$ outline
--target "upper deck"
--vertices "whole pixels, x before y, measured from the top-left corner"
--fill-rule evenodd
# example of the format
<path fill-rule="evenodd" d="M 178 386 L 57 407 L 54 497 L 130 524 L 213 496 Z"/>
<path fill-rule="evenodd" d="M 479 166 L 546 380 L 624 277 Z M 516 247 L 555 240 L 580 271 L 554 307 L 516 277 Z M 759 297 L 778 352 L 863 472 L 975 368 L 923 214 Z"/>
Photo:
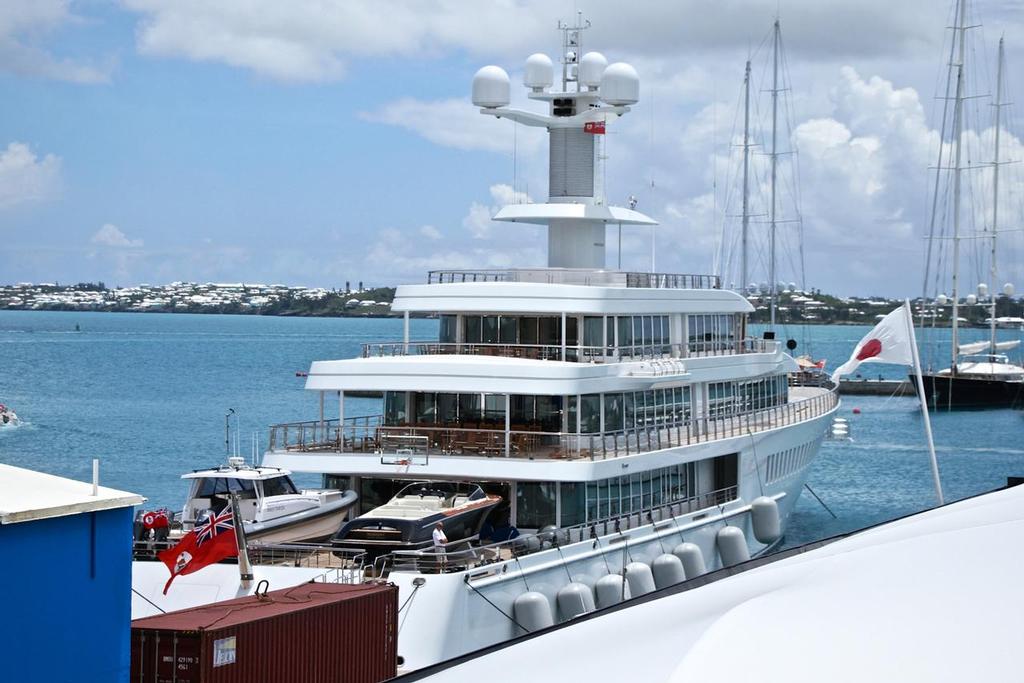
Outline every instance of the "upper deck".
<path fill-rule="evenodd" d="M 469 282 L 522 282 L 610 287 L 673 289 L 721 289 L 720 277 L 716 275 L 633 272 L 593 269 L 547 268 L 517 269 L 434 270 L 428 272 L 428 284 L 464 283 Z"/>

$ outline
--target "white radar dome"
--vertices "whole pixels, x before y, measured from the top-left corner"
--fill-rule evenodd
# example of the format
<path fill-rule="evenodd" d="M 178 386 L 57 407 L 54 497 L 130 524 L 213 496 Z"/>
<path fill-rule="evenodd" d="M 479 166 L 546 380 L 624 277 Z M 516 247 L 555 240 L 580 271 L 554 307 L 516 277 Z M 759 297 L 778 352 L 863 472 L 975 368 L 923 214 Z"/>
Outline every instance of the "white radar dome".
<path fill-rule="evenodd" d="M 1003 287 L 1003 293 L 1007 296 L 1013 296 L 1015 289 L 1013 283 L 1005 283 Z"/>
<path fill-rule="evenodd" d="M 473 77 L 472 88 L 472 101 L 475 106 L 486 108 L 494 108 L 506 106 L 510 103 L 510 80 L 508 74 L 500 67 L 491 65 L 479 69 Z"/>
<path fill-rule="evenodd" d="M 948 298 L 945 294 L 941 294 L 936 297 L 936 303 L 939 305 L 944 305 L 948 302 Z"/>
<path fill-rule="evenodd" d="M 639 77 L 635 69 L 629 64 L 622 62 L 610 64 L 604 71 L 600 83 L 601 99 L 612 105 L 626 105 L 635 104 L 639 99 Z"/>
<path fill-rule="evenodd" d="M 979 296 L 983 298 L 988 296 L 988 285 L 985 283 L 979 283 L 977 287 L 977 292 Z"/>
<path fill-rule="evenodd" d="M 977 303 L 977 298 L 974 294 L 970 294 L 965 297 L 965 303 L 968 305 L 973 305 Z"/>
<path fill-rule="evenodd" d="M 607 59 L 599 52 L 594 51 L 583 54 L 579 64 L 579 82 L 583 85 L 589 88 L 595 88 L 600 86 L 602 77 L 608 64 Z"/>
<path fill-rule="evenodd" d="M 527 58 L 525 65 L 524 80 L 524 85 L 537 92 L 541 92 L 545 89 L 553 84 L 553 65 L 552 61 L 546 54 L 540 53 L 535 53 Z"/>

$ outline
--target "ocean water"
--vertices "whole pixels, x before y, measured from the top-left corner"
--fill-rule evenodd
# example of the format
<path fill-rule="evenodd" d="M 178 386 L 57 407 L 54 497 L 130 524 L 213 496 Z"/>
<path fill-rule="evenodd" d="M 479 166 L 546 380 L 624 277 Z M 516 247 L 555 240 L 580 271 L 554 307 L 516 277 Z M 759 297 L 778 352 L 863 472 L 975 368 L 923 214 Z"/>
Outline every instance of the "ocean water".
<path fill-rule="evenodd" d="M 332 319 L 205 315 L 0 311 L 0 402 L 10 405 L 26 423 L 18 428 L 0 428 L 0 461 L 84 480 L 91 478 L 91 458 L 101 459 L 101 484 L 139 493 L 150 499 L 146 506 L 180 506 L 184 492 L 181 473 L 221 463 L 225 456 L 225 413 L 232 408 L 231 447 L 247 457 L 266 446 L 268 424 L 317 418 L 317 396 L 303 390 L 304 379 L 296 376 L 315 360 L 357 356 L 362 343 L 401 339 L 401 319 Z M 850 420 L 852 441 L 826 441 L 808 483 L 836 515 L 835 519 L 805 491 L 790 522 L 787 543 L 796 544 L 875 523 L 932 506 L 934 499 L 921 415 L 913 398 L 844 397 L 841 414 Z M 1024 411 L 992 410 L 933 414 L 940 470 L 948 500 L 965 497 L 1003 485 L 1007 476 L 1024 474 Z M 797 340 L 797 352 L 827 359 L 830 368 L 845 360 L 868 327 L 817 326 L 779 329 L 779 338 Z M 377 414 L 379 400 L 346 399 L 346 414 Z M 436 338 L 437 320 L 411 320 L 412 339 Z M 948 352 L 948 331 L 939 330 L 928 335 L 937 364 Z M 865 376 L 901 377 L 905 372 L 896 366 L 862 365 Z M 318 485 L 317 476 L 296 477 L 299 484 Z M 1000 338 L 1016 339 L 1020 332 L 1003 331 Z M 964 336 L 981 338 L 985 332 L 971 329 Z"/>

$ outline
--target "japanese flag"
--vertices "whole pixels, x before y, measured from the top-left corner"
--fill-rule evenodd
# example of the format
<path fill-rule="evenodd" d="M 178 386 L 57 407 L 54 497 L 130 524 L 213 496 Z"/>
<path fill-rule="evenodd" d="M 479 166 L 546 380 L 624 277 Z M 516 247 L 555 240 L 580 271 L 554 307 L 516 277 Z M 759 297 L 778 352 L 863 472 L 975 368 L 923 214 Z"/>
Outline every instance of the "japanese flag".
<path fill-rule="evenodd" d="M 878 362 L 914 366 L 914 355 L 911 322 L 908 306 L 904 305 L 888 314 L 877 324 L 873 330 L 860 341 L 849 360 L 834 371 L 831 378 L 836 383 L 840 376 L 852 373 L 863 362 Z"/>

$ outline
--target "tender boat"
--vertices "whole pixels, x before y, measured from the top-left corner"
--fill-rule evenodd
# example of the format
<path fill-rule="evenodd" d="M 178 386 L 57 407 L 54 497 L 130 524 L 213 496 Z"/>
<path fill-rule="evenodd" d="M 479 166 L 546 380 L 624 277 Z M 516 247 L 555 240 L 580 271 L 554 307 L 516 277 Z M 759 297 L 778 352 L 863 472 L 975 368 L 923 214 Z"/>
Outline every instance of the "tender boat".
<path fill-rule="evenodd" d="M 230 457 L 227 464 L 216 468 L 196 470 L 181 477 L 191 482 L 187 501 L 180 515 L 181 527 L 179 533 L 187 532 L 210 511 L 219 512 L 229 504 L 228 494 L 237 494 L 247 540 L 263 543 L 288 543 L 328 539 L 338 530 L 349 510 L 359 500 L 356 492 L 331 489 L 298 490 L 291 479 L 289 470 L 276 467 L 248 466 L 242 457 Z"/>
<path fill-rule="evenodd" d="M 341 548 L 362 548 L 375 555 L 401 549 L 418 549 L 432 546 L 432 532 L 439 521 L 450 545 L 477 538 L 486 518 L 503 500 L 501 496 L 486 493 L 479 485 L 462 482 L 417 482 L 404 487 L 388 502 L 346 523 L 334 538 L 333 544 Z"/>

